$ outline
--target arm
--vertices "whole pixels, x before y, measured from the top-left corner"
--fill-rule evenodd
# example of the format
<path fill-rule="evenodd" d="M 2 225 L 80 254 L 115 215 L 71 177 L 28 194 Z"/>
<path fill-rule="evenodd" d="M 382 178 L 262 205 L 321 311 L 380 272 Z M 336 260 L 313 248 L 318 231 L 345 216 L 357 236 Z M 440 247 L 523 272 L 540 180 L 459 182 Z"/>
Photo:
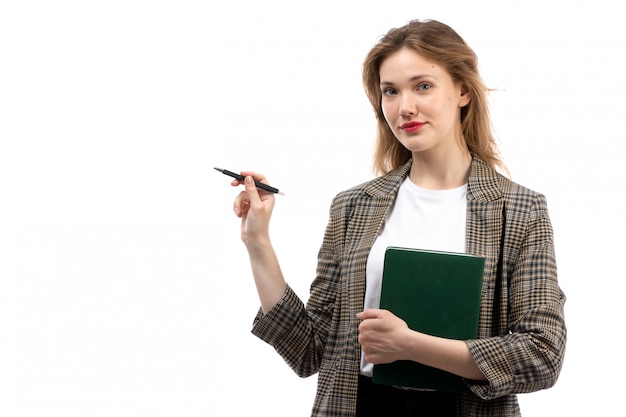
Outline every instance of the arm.
<path fill-rule="evenodd" d="M 235 214 L 241 218 L 241 237 L 248 251 L 252 271 L 263 312 L 267 313 L 280 301 L 287 287 L 275 252 L 269 236 L 269 223 L 275 200 L 274 195 L 269 193 L 260 193 L 255 186 L 253 176 L 260 182 L 267 182 L 264 176 L 250 172 L 243 172 L 246 177 L 244 182 L 245 188 L 236 199 L 234 205 Z M 235 180 L 232 185 L 240 185 L 239 181 Z"/>
<path fill-rule="evenodd" d="M 466 341 L 476 363 L 489 381 L 488 385 L 471 387 L 474 393 L 485 399 L 489 399 L 512 393 L 525 393 L 549 388 L 556 383 L 563 363 L 567 335 L 563 311 L 565 296 L 558 284 L 552 229 L 545 197 L 535 194 L 528 202 L 528 209 L 522 210 L 524 206 L 511 204 L 507 214 L 507 232 L 505 236 L 503 269 L 499 281 L 499 289 L 489 288 L 484 301 L 490 317 L 488 322 L 481 312 L 482 338 Z M 485 335 L 488 323 L 498 334 Z M 500 304 L 492 301 L 501 300 Z"/>
<path fill-rule="evenodd" d="M 465 341 L 441 338 L 422 333 L 409 329 L 405 322 L 387 310 L 370 309 L 358 314 L 357 317 L 363 321 L 359 327 L 359 341 L 363 348 L 367 361 L 374 364 L 389 363 L 399 360 L 410 360 L 450 372 L 463 377 L 474 380 L 485 381 L 486 379 L 474 361 Z"/>
<path fill-rule="evenodd" d="M 324 352 L 333 314 L 338 282 L 339 267 L 336 262 L 335 245 L 335 216 L 331 216 L 319 255 L 317 276 L 311 287 L 311 292 L 307 307 L 287 284 L 283 276 L 275 253 L 270 242 L 268 230 L 269 219 L 274 202 L 274 196 L 256 190 L 252 181 L 246 184 L 246 190 L 239 195 L 235 201 L 234 208 L 236 215 L 242 219 L 241 236 L 249 254 L 253 274 L 262 307 L 254 322 L 252 333 L 273 347 L 298 376 L 304 377 L 314 374 L 319 370 Z M 265 177 L 258 174 L 244 172 L 263 182 Z M 239 185 L 239 181 L 233 181 L 233 185 Z"/>

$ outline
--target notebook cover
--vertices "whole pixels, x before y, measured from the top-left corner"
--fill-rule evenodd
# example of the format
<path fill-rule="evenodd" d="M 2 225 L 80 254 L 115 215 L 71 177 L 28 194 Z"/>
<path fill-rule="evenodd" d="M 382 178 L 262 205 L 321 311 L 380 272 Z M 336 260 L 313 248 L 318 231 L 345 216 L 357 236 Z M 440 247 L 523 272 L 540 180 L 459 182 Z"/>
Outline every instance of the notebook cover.
<path fill-rule="evenodd" d="M 407 322 L 411 329 L 436 336 L 462 340 L 477 338 L 477 334 L 484 267 L 484 258 L 470 254 L 392 247 L 388 247 L 385 254 L 381 294 L 380 308 L 389 310 Z M 392 363 L 375 365 L 373 372 L 373 382 L 380 384 L 410 387 L 428 390 L 457 391 L 465 391 L 469 390 L 461 377 L 435 368 L 411 361 L 397 361 Z"/>

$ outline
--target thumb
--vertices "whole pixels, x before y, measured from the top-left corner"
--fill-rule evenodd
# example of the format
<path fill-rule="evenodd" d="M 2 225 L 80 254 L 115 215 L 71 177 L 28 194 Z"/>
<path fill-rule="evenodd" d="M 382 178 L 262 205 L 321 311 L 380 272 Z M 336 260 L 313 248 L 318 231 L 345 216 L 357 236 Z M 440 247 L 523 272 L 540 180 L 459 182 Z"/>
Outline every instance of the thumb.
<path fill-rule="evenodd" d="M 244 184 L 246 192 L 250 200 L 250 204 L 253 205 L 257 204 L 261 201 L 258 190 L 255 184 L 253 176 L 246 176 L 244 180 Z"/>
<path fill-rule="evenodd" d="M 377 318 L 380 316 L 381 310 L 379 309 L 367 309 L 357 314 L 357 318 L 361 319 L 359 320 L 364 320 L 368 319 Z"/>

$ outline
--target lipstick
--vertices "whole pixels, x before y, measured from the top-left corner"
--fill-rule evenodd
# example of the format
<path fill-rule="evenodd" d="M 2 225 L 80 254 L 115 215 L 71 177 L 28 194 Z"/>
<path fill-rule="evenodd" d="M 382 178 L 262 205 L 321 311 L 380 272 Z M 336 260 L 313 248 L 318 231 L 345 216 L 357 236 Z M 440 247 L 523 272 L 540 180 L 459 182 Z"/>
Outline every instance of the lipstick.
<path fill-rule="evenodd" d="M 410 133 L 414 132 L 418 130 L 425 125 L 425 123 L 419 122 L 408 122 L 401 125 L 401 129 L 408 133 Z"/>

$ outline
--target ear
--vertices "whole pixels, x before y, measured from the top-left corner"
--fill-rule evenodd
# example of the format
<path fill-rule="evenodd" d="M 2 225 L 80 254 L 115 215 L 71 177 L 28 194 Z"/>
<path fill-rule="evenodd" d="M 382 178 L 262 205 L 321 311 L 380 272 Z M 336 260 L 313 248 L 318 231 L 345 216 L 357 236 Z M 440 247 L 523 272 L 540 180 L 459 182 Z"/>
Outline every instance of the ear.
<path fill-rule="evenodd" d="M 461 107 L 465 107 L 471 100 L 471 94 L 470 90 L 466 84 L 462 83 L 461 82 L 460 89 L 460 95 L 459 106 Z"/>

